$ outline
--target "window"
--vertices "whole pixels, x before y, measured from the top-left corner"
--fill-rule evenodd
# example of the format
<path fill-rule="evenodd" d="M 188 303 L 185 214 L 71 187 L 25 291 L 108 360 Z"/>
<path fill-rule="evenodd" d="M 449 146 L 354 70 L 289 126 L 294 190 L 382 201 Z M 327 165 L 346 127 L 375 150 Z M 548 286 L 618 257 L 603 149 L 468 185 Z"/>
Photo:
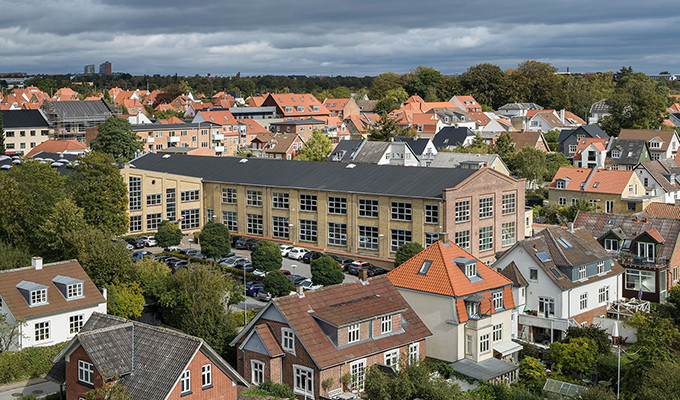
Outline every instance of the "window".
<path fill-rule="evenodd" d="M 481 227 L 479 230 L 479 251 L 484 251 L 493 249 L 493 226 L 488 226 L 486 227 Z"/>
<path fill-rule="evenodd" d="M 390 315 L 388 316 L 382 316 L 380 321 L 381 333 L 382 334 L 388 333 L 392 331 L 392 316 Z"/>
<path fill-rule="evenodd" d="M 501 291 L 496 291 L 498 292 L 493 292 L 492 296 L 494 309 L 498 309 L 503 308 L 504 304 L 503 303 L 503 292 Z"/>
<path fill-rule="evenodd" d="M 473 352 L 473 336 L 468 334 L 466 340 L 466 353 L 468 354 L 472 354 Z"/>
<path fill-rule="evenodd" d="M 347 246 L 347 227 L 345 223 L 338 223 L 328 222 L 328 244 L 338 246 Z"/>
<path fill-rule="evenodd" d="M 582 310 L 586 309 L 588 304 L 587 293 L 582 293 L 579 297 L 579 305 L 581 310 Z"/>
<path fill-rule="evenodd" d="M 162 214 L 160 213 L 149 213 L 151 214 L 147 214 L 146 218 L 147 224 L 147 230 L 156 230 L 160 224 L 160 223 L 162 219 Z"/>
<path fill-rule="evenodd" d="M 611 154 L 612 156 L 612 158 L 620 158 L 621 156 L 621 151 L 617 149 L 613 149 Z"/>
<path fill-rule="evenodd" d="M 360 391 L 364 389 L 366 363 L 365 358 L 350 364 L 351 384 L 351 389 L 354 390 Z"/>
<path fill-rule="evenodd" d="M 294 375 L 294 391 L 305 396 L 309 395 L 313 397 L 313 370 L 299 365 L 293 365 Z"/>
<path fill-rule="evenodd" d="M 34 336 L 36 342 L 38 341 L 49 340 L 50 338 L 50 324 L 49 320 L 44 322 L 34 323 L 34 331 L 35 335 Z"/>
<path fill-rule="evenodd" d="M 262 205 L 262 191 L 258 190 L 247 190 L 247 205 L 250 206 L 254 206 L 261 207 Z"/>
<path fill-rule="evenodd" d="M 398 369 L 399 354 L 399 350 L 393 350 L 384 353 L 384 364 L 393 368 Z"/>
<path fill-rule="evenodd" d="M 502 197 L 502 214 L 505 215 L 514 214 L 516 211 L 516 194 L 514 193 L 510 193 L 508 194 L 503 194 Z"/>
<path fill-rule="evenodd" d="M 156 194 L 148 194 L 146 197 L 146 205 L 149 206 L 153 206 L 162 204 L 162 196 L 161 192 Z"/>
<path fill-rule="evenodd" d="M 439 240 L 439 233 L 433 232 L 425 232 L 425 247 L 429 246 L 433 244 Z"/>
<path fill-rule="evenodd" d="M 605 245 L 605 249 L 609 251 L 618 251 L 619 249 L 619 241 L 616 239 L 605 239 L 604 243 Z"/>
<path fill-rule="evenodd" d="M 74 283 L 76 284 L 71 284 L 67 285 L 67 299 L 69 299 L 83 296 L 83 283 Z"/>
<path fill-rule="evenodd" d="M 231 204 L 236 204 L 237 202 L 237 190 L 234 188 L 222 188 L 222 203 Z"/>
<path fill-rule="evenodd" d="M 94 385 L 94 369 L 93 364 L 80 360 L 78 362 L 78 381 L 90 385 Z"/>
<path fill-rule="evenodd" d="M 396 252 L 399 247 L 404 244 L 408 243 L 412 241 L 412 236 L 410 230 L 393 229 L 391 231 L 391 251 Z"/>
<path fill-rule="evenodd" d="M 563 180 L 557 180 L 556 183 L 556 189 L 565 189 L 566 187 L 566 182 Z"/>
<path fill-rule="evenodd" d="M 182 394 L 191 392 L 190 375 L 190 370 L 185 370 L 182 374 L 180 379 L 181 387 L 181 392 Z"/>
<path fill-rule="evenodd" d="M 262 384 L 264 381 L 264 363 L 260 361 L 256 360 L 251 360 L 251 383 L 258 385 Z"/>
<path fill-rule="evenodd" d="M 656 293 L 656 288 L 655 273 L 652 271 L 644 271 L 627 269 L 625 278 L 626 289 L 639 291 L 641 288 L 643 292 Z"/>
<path fill-rule="evenodd" d="M 368 199 L 359 199 L 359 216 L 364 217 L 377 218 L 379 214 L 379 209 L 378 200 Z"/>
<path fill-rule="evenodd" d="M 599 261 L 597 265 L 598 269 L 598 274 L 601 274 L 605 272 L 605 265 L 604 261 Z"/>
<path fill-rule="evenodd" d="M 254 235 L 263 235 L 263 218 L 261 214 L 252 214 L 248 213 L 247 216 L 247 233 Z"/>
<path fill-rule="evenodd" d="M 300 210 L 303 211 L 316 212 L 317 210 L 317 197 L 316 195 L 306 194 L 301 194 L 300 197 Z"/>
<path fill-rule="evenodd" d="M 676 267 L 673 267 L 673 281 L 676 282 L 678 281 L 678 266 L 674 266 Z M 2 304 L 0 300 L 0 307 L 1 305 Z"/>
<path fill-rule="evenodd" d="M 497 342 L 502 340 L 502 324 L 498 324 L 493 326 L 492 336 L 493 342 Z"/>
<path fill-rule="evenodd" d="M 515 243 L 516 236 L 515 222 L 502 223 L 502 246 L 509 246 Z"/>
<path fill-rule="evenodd" d="M 538 279 L 538 270 L 534 268 L 530 268 L 529 273 L 530 271 L 530 280 L 533 281 L 537 281 Z"/>
<path fill-rule="evenodd" d="M 478 319 L 480 315 L 480 306 L 478 302 L 468 301 L 465 302 L 465 304 L 469 319 L 470 318 Z"/>
<path fill-rule="evenodd" d="M 655 253 L 655 244 L 653 243 L 638 242 L 638 256 L 643 258 L 647 260 L 648 261 L 654 261 Z"/>
<path fill-rule="evenodd" d="M 410 221 L 412 220 L 412 212 L 411 203 L 401 202 L 391 202 L 391 217 L 393 220 Z"/>
<path fill-rule="evenodd" d="M 461 231 L 455 232 L 455 244 L 469 252 L 470 249 L 470 231 L 468 230 L 465 230 Z"/>
<path fill-rule="evenodd" d="M 349 325 L 348 330 L 348 343 L 352 343 L 356 342 L 360 340 L 360 324 L 356 323 L 358 324 L 355 324 Z"/>
<path fill-rule="evenodd" d="M 230 232 L 238 232 L 237 212 L 231 211 L 222 211 L 222 223 L 226 225 Z"/>
<path fill-rule="evenodd" d="M 567 200 L 566 197 L 559 197 L 558 200 L 558 205 L 561 206 L 565 206 L 567 204 Z"/>
<path fill-rule="evenodd" d="M 142 230 L 142 216 L 140 215 L 133 215 L 135 216 L 130 216 L 129 225 L 130 232 L 137 232 Z"/>
<path fill-rule="evenodd" d="M 132 177 L 132 175 L 129 179 L 129 210 L 141 210 L 141 205 L 142 207 L 141 201 L 142 191 L 141 182 L 141 178 L 137 177 Z"/>
<path fill-rule="evenodd" d="M 425 204 L 425 223 L 430 224 L 438 224 L 439 222 L 439 208 L 438 204 Z"/>
<path fill-rule="evenodd" d="M 489 351 L 490 349 L 490 334 L 480 335 L 480 353 L 485 353 Z"/>
<path fill-rule="evenodd" d="M 288 328 L 282 328 L 282 343 L 281 345 L 283 350 L 294 354 L 295 352 L 295 347 L 294 334 L 292 330 Z"/>
<path fill-rule="evenodd" d="M 600 303 L 604 303 L 609 301 L 609 286 L 602 286 L 598 291 L 598 299 Z"/>
<path fill-rule="evenodd" d="M 581 265 L 580 267 L 579 265 L 579 280 L 585 280 L 587 277 L 587 272 L 586 267 L 585 265 Z"/>
<path fill-rule="evenodd" d="M 574 154 L 576 152 L 577 146 L 576 144 L 571 144 L 568 146 L 568 150 L 570 154 Z"/>
<path fill-rule="evenodd" d="M 74 334 L 79 332 L 84 323 L 84 316 L 81 314 L 77 315 L 74 315 L 69 317 L 69 332 L 70 334 Z"/>
<path fill-rule="evenodd" d="M 176 188 L 170 188 L 166 190 L 166 219 L 169 221 L 176 221 Z"/>
<path fill-rule="evenodd" d="M 479 207 L 479 219 L 489 218 L 493 217 L 493 196 L 488 197 L 481 197 Z"/>
<path fill-rule="evenodd" d="M 378 250 L 378 242 L 379 240 L 378 227 L 372 226 L 367 226 L 359 225 L 358 246 L 361 249 Z"/>
<path fill-rule="evenodd" d="M 181 210 L 181 229 L 195 229 L 200 227 L 200 209 L 191 209 L 187 210 Z"/>
<path fill-rule="evenodd" d="M 188 191 L 181 191 L 180 196 L 180 198 L 181 202 L 185 202 L 198 201 L 199 199 L 199 190 L 190 190 Z"/>
<path fill-rule="evenodd" d="M 411 343 L 408 348 L 408 358 L 409 364 L 413 364 L 419 361 L 420 357 L 419 348 L 419 343 Z"/>
<path fill-rule="evenodd" d="M 553 298 L 543 297 L 539 297 L 539 314 L 542 315 L 555 315 L 555 302 Z"/>
<path fill-rule="evenodd" d="M 272 197 L 272 202 L 273 208 L 284 209 L 288 209 L 289 207 L 289 193 L 283 192 L 273 192 Z"/>
<path fill-rule="evenodd" d="M 202 386 L 204 389 L 212 386 L 211 364 L 207 364 L 202 366 Z"/>
<path fill-rule="evenodd" d="M 300 241 L 313 242 L 317 241 L 317 220 L 311 220 L 301 219 L 300 222 L 299 237 Z"/>
<path fill-rule="evenodd" d="M 347 215 L 347 199 L 344 197 L 328 196 L 328 212 L 331 214 L 336 214 Z"/>
<path fill-rule="evenodd" d="M 31 291 L 31 305 L 36 305 L 43 304 L 47 303 L 47 289 L 37 289 L 39 290 L 35 290 Z"/>
<path fill-rule="evenodd" d="M 273 222 L 272 237 L 280 239 L 289 239 L 289 218 L 287 217 L 273 216 Z"/>
<path fill-rule="evenodd" d="M 465 200 L 461 201 L 456 201 L 455 206 L 455 222 L 466 222 L 470 220 L 470 200 Z"/>

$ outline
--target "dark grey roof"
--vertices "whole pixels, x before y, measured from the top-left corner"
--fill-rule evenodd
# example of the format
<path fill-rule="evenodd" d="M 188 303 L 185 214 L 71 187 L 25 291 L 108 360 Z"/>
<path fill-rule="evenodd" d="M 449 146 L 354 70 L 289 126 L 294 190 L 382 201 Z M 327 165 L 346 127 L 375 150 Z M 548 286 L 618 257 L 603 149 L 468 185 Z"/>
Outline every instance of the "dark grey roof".
<path fill-rule="evenodd" d="M 126 391 L 133 399 L 164 400 L 172 390 L 180 376 L 197 351 L 201 348 L 211 360 L 235 382 L 245 383 L 239 375 L 205 343 L 201 339 L 168 329 L 149 325 L 99 313 L 93 313 L 76 337 L 56 357 L 57 363 L 47 376 L 57 381 L 63 381 L 60 364 L 67 352 L 81 345 L 94 364 L 98 372 L 108 378 L 117 375 L 121 376 L 120 383 L 126 387 Z"/>
<path fill-rule="evenodd" d="M 60 120 L 79 119 L 79 118 L 104 119 L 113 116 L 112 110 L 106 102 L 103 100 L 65 101 L 45 101 L 42 108 L 50 119 L 55 114 Z"/>
<path fill-rule="evenodd" d="M 407 138 L 399 136 L 393 138 L 394 140 L 408 143 L 408 144 L 416 155 L 419 156 L 423 155 L 430 140 L 429 138 Z"/>
<path fill-rule="evenodd" d="M 655 160 L 639 163 L 667 193 L 674 192 L 680 190 L 680 183 L 678 180 L 680 177 L 680 167 L 676 164 L 674 159 L 665 159 L 661 160 Z M 672 179 L 675 182 L 671 182 Z"/>
<path fill-rule="evenodd" d="M 133 168 L 201 178 L 205 181 L 248 185 L 373 194 L 425 198 L 441 198 L 443 189 L 455 187 L 477 171 L 459 168 L 446 169 L 365 164 L 349 164 L 330 162 L 318 162 L 253 158 L 197 156 L 183 155 L 160 155 L 153 153 L 147 153 L 132 161 Z"/>
<path fill-rule="evenodd" d="M 49 123 L 42 110 L 2 110 L 2 124 L 4 129 L 31 128 L 49 128 Z"/>
<path fill-rule="evenodd" d="M 196 128 L 201 128 L 199 127 L 207 128 L 212 126 L 216 127 L 220 127 L 222 125 L 207 121 L 199 123 L 192 123 L 160 124 L 141 124 L 133 125 L 133 129 L 136 131 L 161 130 L 178 130 Z"/>
<path fill-rule="evenodd" d="M 603 114 L 609 113 L 609 107 L 606 103 L 606 99 L 603 99 L 591 105 L 590 112 L 590 114 L 596 114 L 594 113 Z"/>
<path fill-rule="evenodd" d="M 628 139 L 610 138 L 611 142 L 608 146 L 607 157 L 606 155 L 608 161 L 616 165 L 636 165 L 640 162 L 641 158 L 644 154 L 649 154 L 646 152 L 647 142 L 642 139 Z M 614 158 L 610 155 L 614 149 L 620 150 L 621 154 L 619 158 Z"/>
<path fill-rule="evenodd" d="M 448 146 L 455 146 L 463 143 L 467 137 L 476 135 L 469 128 L 465 127 L 444 127 L 436 134 L 432 140 L 434 145 L 438 149 Z"/>
<path fill-rule="evenodd" d="M 534 103 L 509 103 L 500 107 L 498 110 L 541 110 L 544 108 Z"/>
<path fill-rule="evenodd" d="M 307 119 L 289 120 L 273 123 L 270 125 L 299 125 L 320 124 L 325 124 L 325 122 L 324 121 L 312 118 Z"/>
<path fill-rule="evenodd" d="M 478 362 L 465 358 L 462 359 L 451 364 L 456 372 L 475 379 L 485 381 L 489 381 L 512 371 L 518 370 L 519 366 L 491 357 L 491 358 Z"/>
<path fill-rule="evenodd" d="M 598 138 L 607 138 L 609 137 L 599 126 L 595 125 L 582 125 L 575 129 L 566 129 L 561 131 L 557 142 L 561 143 L 573 134 L 578 134 L 580 133 L 585 135 L 585 137 Z"/>
<path fill-rule="evenodd" d="M 366 141 L 364 144 L 354 156 L 351 162 L 377 164 L 383 157 L 383 156 L 391 144 L 387 142 L 371 141 Z"/>
<path fill-rule="evenodd" d="M 366 140 L 340 140 L 328 158 L 328 161 L 350 162 L 357 151 L 361 148 L 365 141 Z"/>

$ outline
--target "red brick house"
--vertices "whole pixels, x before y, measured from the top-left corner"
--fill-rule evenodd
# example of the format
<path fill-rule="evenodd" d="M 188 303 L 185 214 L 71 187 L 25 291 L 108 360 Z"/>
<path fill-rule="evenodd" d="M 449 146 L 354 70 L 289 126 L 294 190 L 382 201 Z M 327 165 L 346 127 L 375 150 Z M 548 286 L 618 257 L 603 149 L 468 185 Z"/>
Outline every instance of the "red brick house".
<path fill-rule="evenodd" d="M 270 106 L 276 107 L 276 113 L 279 118 L 283 118 L 288 120 L 301 119 L 305 119 L 320 116 L 330 116 L 331 112 L 311 94 L 268 94 L 261 106 L 265 107 Z"/>
<path fill-rule="evenodd" d="M 344 119 L 354 115 L 361 115 L 361 110 L 353 98 L 338 99 L 326 98 L 323 103 L 325 107 L 329 110 L 332 116 L 336 116 L 340 118 L 340 119 Z"/>
<path fill-rule="evenodd" d="M 255 385 L 268 381 L 286 384 L 291 387 L 299 398 L 329 398 L 348 391 L 363 391 L 366 369 L 377 362 L 397 368 L 399 364 L 425 358 L 425 339 L 431 335 L 429 330 L 386 277 L 381 276 L 364 281 L 356 281 L 274 299 L 251 322 L 230 344 L 237 347 L 237 370 Z M 343 376 L 351 377 L 350 381 L 343 384 Z"/>
<path fill-rule="evenodd" d="M 132 400 L 216 399 L 221 400 L 237 400 L 237 385 L 249 386 L 247 382 L 223 359 L 201 339 L 168 329 L 149 325 L 109 315 L 94 313 L 80 331 L 53 360 L 55 365 L 46 376 L 65 386 L 66 400 L 78 400 L 86 397 L 86 393 L 105 384 L 112 384 L 113 377 L 119 377 L 118 382 L 123 385 Z"/>

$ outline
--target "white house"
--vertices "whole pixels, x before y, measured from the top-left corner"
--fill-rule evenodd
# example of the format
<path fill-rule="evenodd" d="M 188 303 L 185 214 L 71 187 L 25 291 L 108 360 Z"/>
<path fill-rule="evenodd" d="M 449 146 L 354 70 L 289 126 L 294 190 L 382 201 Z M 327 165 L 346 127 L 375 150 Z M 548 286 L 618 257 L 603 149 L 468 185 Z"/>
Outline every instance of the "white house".
<path fill-rule="evenodd" d="M 19 320 L 25 320 L 19 330 L 19 334 L 11 347 L 13 349 L 21 349 L 34 346 L 46 346 L 69 340 L 74 337 L 93 312 L 106 313 L 106 299 L 100 292 L 77 261 L 73 260 L 52 263 L 43 265 L 42 258 L 33 256 L 32 266 L 10 270 L 0 271 L 0 312 L 6 315 L 8 324 L 13 324 Z"/>
<path fill-rule="evenodd" d="M 439 235 L 445 237 L 388 273 L 388 278 L 433 334 L 426 341 L 426 353 L 428 357 L 448 362 L 460 373 L 481 380 L 496 382 L 502 381 L 511 382 L 517 378 L 517 353 L 523 347 L 512 341 L 513 321 L 512 315 L 516 306 L 514 299 L 511 280 L 492 269 L 446 238 L 446 234 Z"/>
<path fill-rule="evenodd" d="M 622 129 L 618 137 L 621 139 L 642 139 L 646 141 L 648 145 L 650 156 L 652 160 L 663 159 L 670 159 L 674 158 L 680 146 L 680 140 L 677 133 L 674 129 L 651 130 L 641 129 Z"/>
<path fill-rule="evenodd" d="M 606 315 L 607 304 L 621 298 L 621 280 L 623 269 L 599 244 L 585 228 L 572 231 L 558 227 L 544 229 L 537 233 L 535 237 L 518 242 L 501 256 L 492 267 L 500 271 L 512 268 L 517 271 L 508 271 L 503 275 L 520 277 L 516 283 L 520 289 L 524 282 L 527 282 L 525 304 L 518 313 L 518 338 L 520 339 L 544 344 L 563 339 L 568 327 L 592 323 L 593 317 Z"/>
<path fill-rule="evenodd" d="M 639 163 L 634 170 L 643 184 L 647 195 L 652 196 L 662 196 L 664 203 L 676 204 L 676 200 L 680 200 L 680 166 L 676 163 L 675 159 L 661 159 Z"/>

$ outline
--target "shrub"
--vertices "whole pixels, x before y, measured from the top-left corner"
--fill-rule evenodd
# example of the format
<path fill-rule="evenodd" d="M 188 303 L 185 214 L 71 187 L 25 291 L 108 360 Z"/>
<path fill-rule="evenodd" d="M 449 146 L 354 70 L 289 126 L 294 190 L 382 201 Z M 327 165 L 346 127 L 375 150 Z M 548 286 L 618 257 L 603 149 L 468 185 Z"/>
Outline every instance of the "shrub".
<path fill-rule="evenodd" d="M 158 246 L 163 248 L 171 246 L 176 246 L 180 244 L 183 235 L 180 229 L 176 224 L 166 220 L 161 222 L 155 235 L 155 237 Z"/>
<path fill-rule="evenodd" d="M 287 277 L 279 270 L 275 270 L 269 273 L 268 273 L 264 281 L 264 290 L 269 293 L 273 296 L 285 296 L 295 289 L 295 288 L 291 280 Z"/>
<path fill-rule="evenodd" d="M 421 244 L 414 242 L 410 242 L 402 245 L 398 247 L 395 257 L 395 261 L 394 264 L 395 268 L 407 261 L 420 252 L 424 250 Z"/>
<path fill-rule="evenodd" d="M 17 351 L 12 351 L 0 353 L 0 384 L 24 380 L 45 375 L 53 366 L 52 359 L 68 342 L 64 342 L 52 346 L 42 347 L 32 347 Z"/>
<path fill-rule="evenodd" d="M 280 269 L 282 265 L 282 259 L 281 252 L 278 246 L 273 242 L 265 240 L 259 240 L 253 247 L 251 255 L 252 262 L 255 267 L 263 271 L 267 272 Z"/>
<path fill-rule="evenodd" d="M 328 286 L 342 283 L 345 277 L 341 267 L 338 262 L 331 257 L 322 257 L 311 261 L 310 265 L 313 284 Z"/>

